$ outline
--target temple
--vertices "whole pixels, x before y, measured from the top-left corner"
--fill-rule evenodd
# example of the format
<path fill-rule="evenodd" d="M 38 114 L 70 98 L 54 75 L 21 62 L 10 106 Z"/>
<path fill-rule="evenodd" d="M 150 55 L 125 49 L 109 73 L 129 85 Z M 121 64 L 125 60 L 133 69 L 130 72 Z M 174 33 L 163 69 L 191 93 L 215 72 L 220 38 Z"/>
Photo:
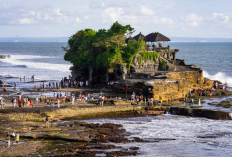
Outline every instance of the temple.
<path fill-rule="evenodd" d="M 136 40 L 138 41 L 142 39 L 146 44 L 146 52 L 142 51 L 136 54 L 133 59 L 129 67 L 121 64 L 117 71 L 110 71 L 106 68 L 90 68 L 72 67 L 72 78 L 79 81 L 83 81 L 88 80 L 90 84 L 107 84 L 110 82 L 119 82 L 113 85 L 114 91 L 123 93 L 127 92 L 142 91 L 146 97 L 154 97 L 154 100 L 158 100 L 161 98 L 168 101 L 184 97 L 189 91 L 190 86 L 192 89 L 202 88 L 204 89 L 212 87 L 213 81 L 210 80 L 203 77 L 203 71 L 201 68 L 194 65 L 186 65 L 184 60 L 176 59 L 176 55 L 179 49 L 171 49 L 167 42 L 171 41 L 169 38 L 158 32 L 151 33 L 145 36 L 140 32 L 139 34 L 133 37 L 128 37 L 125 42 L 129 45 L 131 40 Z M 158 53 L 157 57 L 154 55 Z"/>

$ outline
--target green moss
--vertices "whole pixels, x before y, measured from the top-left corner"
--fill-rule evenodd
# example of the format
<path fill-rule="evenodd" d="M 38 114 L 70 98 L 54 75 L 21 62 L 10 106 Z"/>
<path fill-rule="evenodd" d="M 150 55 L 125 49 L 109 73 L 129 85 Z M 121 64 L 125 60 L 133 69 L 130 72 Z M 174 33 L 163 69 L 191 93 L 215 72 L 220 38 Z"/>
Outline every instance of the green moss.
<path fill-rule="evenodd" d="M 167 64 L 166 62 L 161 61 L 158 63 L 160 64 L 158 65 L 164 69 L 166 68 Z"/>
<path fill-rule="evenodd" d="M 198 104 L 198 100 L 194 100 L 193 102 L 194 104 Z M 201 104 L 202 104 L 206 103 L 206 101 L 201 100 Z"/>
<path fill-rule="evenodd" d="M 34 122 L 45 122 L 43 120 L 37 119 L 35 119 L 30 121 Z"/>
<path fill-rule="evenodd" d="M 218 107 L 230 108 L 231 106 L 231 102 L 229 101 L 223 101 L 219 104 L 215 106 Z"/>
<path fill-rule="evenodd" d="M 201 108 L 202 108 L 202 106 L 192 106 L 189 108 L 196 108 L 194 109 Z"/>

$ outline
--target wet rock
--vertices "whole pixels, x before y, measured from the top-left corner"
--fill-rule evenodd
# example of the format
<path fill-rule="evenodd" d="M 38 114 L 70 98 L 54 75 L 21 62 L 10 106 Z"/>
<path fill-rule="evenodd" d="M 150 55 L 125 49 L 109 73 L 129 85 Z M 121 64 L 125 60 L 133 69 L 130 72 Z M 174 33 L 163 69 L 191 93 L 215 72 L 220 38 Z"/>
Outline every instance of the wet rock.
<path fill-rule="evenodd" d="M 203 117 L 211 119 L 224 120 L 230 120 L 232 119 L 229 113 L 221 111 L 216 111 L 205 109 L 193 109 L 187 108 L 175 107 L 171 107 L 169 111 L 170 111 L 171 114 L 181 115 L 188 116 L 199 117 Z"/>

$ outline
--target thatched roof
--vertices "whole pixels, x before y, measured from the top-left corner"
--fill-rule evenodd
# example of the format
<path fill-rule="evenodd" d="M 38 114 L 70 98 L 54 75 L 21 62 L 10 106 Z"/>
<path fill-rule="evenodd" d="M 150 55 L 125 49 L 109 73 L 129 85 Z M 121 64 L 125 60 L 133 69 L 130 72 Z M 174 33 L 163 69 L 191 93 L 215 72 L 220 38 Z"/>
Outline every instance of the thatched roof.
<path fill-rule="evenodd" d="M 138 41 L 142 38 L 143 39 L 145 39 L 145 37 L 142 33 L 141 35 L 141 31 L 139 34 L 133 37 L 134 39 Z"/>
<path fill-rule="evenodd" d="M 144 38 L 146 38 L 146 42 L 150 42 L 165 41 L 169 41 L 171 40 L 167 37 L 158 32 L 154 32 L 149 34 Z"/>
<path fill-rule="evenodd" d="M 128 44 L 130 40 L 134 40 L 134 38 L 130 37 L 128 38 L 124 41 Z"/>

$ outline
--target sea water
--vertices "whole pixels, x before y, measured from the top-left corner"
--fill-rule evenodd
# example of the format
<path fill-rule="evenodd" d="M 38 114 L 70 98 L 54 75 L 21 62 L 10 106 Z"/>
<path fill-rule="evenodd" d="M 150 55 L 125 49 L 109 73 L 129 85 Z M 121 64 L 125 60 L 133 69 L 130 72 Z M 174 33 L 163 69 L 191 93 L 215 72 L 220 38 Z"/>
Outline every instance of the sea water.
<path fill-rule="evenodd" d="M 61 80 L 61 78 L 70 76 L 70 72 L 69 68 L 73 65 L 71 63 L 64 61 L 64 55 L 65 53 L 62 48 L 63 46 L 67 46 L 67 43 L 59 42 L 53 43 L 39 42 L 37 43 L 33 42 L 29 42 L 25 43 L 21 42 L 16 43 L 14 42 L 2 42 L 0 45 L 0 55 L 10 55 L 10 58 L 4 59 L 0 59 L 0 75 L 2 76 L 23 77 L 29 78 L 34 74 L 36 80 Z"/>
<path fill-rule="evenodd" d="M 131 137 L 140 137 L 141 139 L 150 140 L 151 142 L 138 143 L 136 142 L 121 144 L 117 144 L 126 147 L 136 146 L 140 147 L 138 156 L 146 157 L 159 156 L 172 157 L 213 156 L 217 157 L 220 156 L 231 156 L 232 150 L 232 131 L 232 121 L 213 120 L 202 118 L 194 118 L 167 114 L 158 116 L 129 118 L 125 119 L 107 119 L 89 120 L 86 122 L 104 123 L 108 122 L 122 124 L 125 129 L 131 133 Z M 58 42 L 44 43 L 40 42 L 34 43 L 10 43 L 2 42 L 0 45 L 0 54 L 11 55 L 10 59 L 0 59 L 0 75 L 17 77 L 18 82 L 20 77 L 26 76 L 28 80 L 34 74 L 36 80 L 59 80 L 63 77 L 70 75 L 69 67 L 73 65 L 63 60 L 64 52 L 61 47 L 64 46 L 68 46 L 66 42 Z M 204 77 L 207 77 L 211 79 L 217 79 L 232 86 L 232 64 L 231 59 L 232 43 L 222 42 L 170 42 L 169 44 L 173 50 L 175 48 L 180 50 L 177 54 L 177 58 L 185 59 L 186 64 L 193 64 L 200 66 L 204 69 Z"/>
<path fill-rule="evenodd" d="M 125 129 L 132 134 L 127 138 L 138 137 L 149 142 L 136 142 L 121 144 L 115 144 L 124 148 L 139 147 L 139 154 L 136 156 L 143 157 L 151 157 L 155 156 L 162 157 L 210 157 L 226 157 L 231 156 L 232 151 L 231 146 L 232 148 L 232 131 L 231 133 L 232 125 L 232 121 L 226 120 L 212 120 L 204 118 L 196 118 L 181 116 L 164 114 L 164 115 L 146 117 L 142 117 L 118 119 L 108 119 L 86 120 L 86 122 L 93 123 L 109 123 L 122 124 Z"/>
<path fill-rule="evenodd" d="M 25 76 L 29 78 L 33 75 L 35 75 L 35 79 L 44 80 L 59 80 L 63 77 L 67 77 L 71 74 L 69 68 L 73 65 L 68 62 L 63 60 L 65 52 L 62 48 L 63 46 L 67 46 L 67 42 L 0 42 L 0 54 L 6 55 L 10 55 L 10 58 L 6 59 L 0 59 L 0 76 L 6 76 L 21 77 Z M 232 42 L 170 42 L 165 44 L 170 46 L 171 49 L 181 49 L 177 54 L 177 58 L 181 59 L 185 59 L 186 64 L 193 64 L 203 68 L 204 72 L 204 76 L 215 80 L 219 80 L 232 86 L 232 61 Z"/>

